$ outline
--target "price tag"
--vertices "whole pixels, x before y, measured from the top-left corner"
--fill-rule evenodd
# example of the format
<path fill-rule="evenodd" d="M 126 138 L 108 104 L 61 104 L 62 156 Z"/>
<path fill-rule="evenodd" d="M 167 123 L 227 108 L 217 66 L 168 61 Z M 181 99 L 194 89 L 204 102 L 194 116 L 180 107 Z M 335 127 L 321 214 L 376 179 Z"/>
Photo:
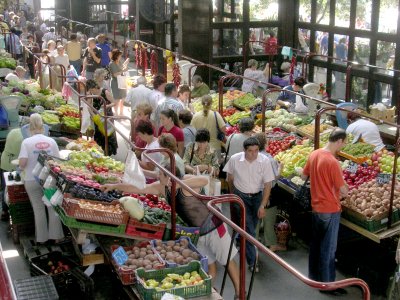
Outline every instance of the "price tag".
<path fill-rule="evenodd" d="M 391 178 L 391 174 L 384 173 L 380 173 L 380 175 L 379 173 L 376 179 L 378 184 L 385 184 L 390 182 Z"/>
<path fill-rule="evenodd" d="M 125 250 L 124 250 L 122 246 L 121 246 L 115 250 L 112 254 L 112 256 L 117 263 L 119 265 L 123 265 L 128 259 L 128 255 Z"/>
<path fill-rule="evenodd" d="M 346 170 L 351 173 L 354 174 L 357 172 L 358 168 L 358 164 L 354 162 L 351 161 L 347 167 Z"/>

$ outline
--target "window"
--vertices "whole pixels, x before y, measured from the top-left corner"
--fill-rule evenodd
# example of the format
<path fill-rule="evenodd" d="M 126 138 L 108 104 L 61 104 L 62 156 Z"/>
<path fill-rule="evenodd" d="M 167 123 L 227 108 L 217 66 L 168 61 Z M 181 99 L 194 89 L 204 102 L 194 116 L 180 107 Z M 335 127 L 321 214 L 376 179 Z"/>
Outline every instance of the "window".
<path fill-rule="evenodd" d="M 320 24 L 329 25 L 330 9 L 330 0 L 319 0 L 318 2 L 317 0 L 316 11 L 316 23 Z"/>
<path fill-rule="evenodd" d="M 312 7 L 311 4 L 311 0 L 300 0 L 299 3 L 299 21 L 302 22 L 311 22 L 311 11 Z"/>
<path fill-rule="evenodd" d="M 335 48 L 334 51 L 334 57 L 343 60 L 347 60 L 348 58 L 348 43 L 349 37 L 345 35 L 335 34 L 334 37 Z M 335 63 L 340 63 L 340 61 L 335 61 Z"/>
<path fill-rule="evenodd" d="M 213 22 L 238 22 L 243 20 L 243 0 L 213 0 Z"/>
<path fill-rule="evenodd" d="M 355 103 L 356 104 L 361 108 L 367 109 L 368 86 L 368 79 L 359 77 L 352 76 L 352 83 L 351 98 L 351 102 Z"/>
<path fill-rule="evenodd" d="M 330 95 L 332 99 L 340 100 L 344 100 L 345 99 L 346 85 L 346 73 L 342 72 L 334 71 L 332 77 L 332 87 Z"/>
<path fill-rule="evenodd" d="M 381 4 L 379 12 L 379 26 L 378 31 L 381 32 L 395 34 L 397 33 L 398 8 L 398 1 L 394 0 L 389 0 L 387 1 L 382 1 L 380 2 Z"/>
<path fill-rule="evenodd" d="M 55 7 L 55 0 L 41 0 L 41 9 L 54 9 Z"/>
<path fill-rule="evenodd" d="M 278 20 L 279 4 L 277 0 L 250 0 L 249 6 L 250 10 L 250 21 L 273 21 Z"/>
<path fill-rule="evenodd" d="M 370 51 L 370 39 L 366 38 L 362 38 L 356 37 L 355 40 L 355 59 L 358 63 L 363 64 L 367 64 L 369 63 Z"/>
<path fill-rule="evenodd" d="M 264 54 L 264 44 L 263 42 L 270 36 L 270 32 L 274 33 L 275 37 L 277 37 L 278 28 L 274 27 L 268 27 L 264 28 L 250 28 L 249 33 L 249 41 L 258 41 L 256 42 L 249 43 L 249 47 L 252 54 Z"/>
<path fill-rule="evenodd" d="M 94 5 L 90 5 L 89 8 L 89 20 L 92 21 L 107 21 L 107 13 L 104 11 L 107 10 L 107 6 L 102 4 L 96 4 Z"/>
<path fill-rule="evenodd" d="M 350 25 L 350 5 L 351 1 L 336 1 L 335 14 L 335 26 L 342 27 L 347 27 L 347 29 Z"/>
<path fill-rule="evenodd" d="M 41 0 L 40 3 L 41 10 L 40 11 L 40 15 L 42 20 L 54 20 L 55 10 L 54 11 L 55 5 L 55 0 Z"/>
<path fill-rule="evenodd" d="M 326 32 L 316 31 L 316 40 L 315 44 L 316 50 L 315 48 L 316 53 L 323 55 L 328 55 L 329 34 L 330 33 Z"/>
<path fill-rule="evenodd" d="M 213 55 L 219 56 L 240 55 L 242 52 L 242 29 L 213 29 Z"/>
<path fill-rule="evenodd" d="M 358 0 L 357 2 L 356 13 L 355 28 L 357 29 L 366 30 L 370 30 L 371 19 L 372 1 L 373 0 Z"/>
<path fill-rule="evenodd" d="M 309 52 L 310 50 L 310 30 L 306 29 L 301 29 L 301 27 L 298 31 L 298 40 L 299 44 L 298 49 L 300 49 L 305 52 Z"/>
<path fill-rule="evenodd" d="M 120 20 L 129 16 L 129 5 L 127 4 L 117 5 L 113 4 L 115 5 L 110 5 L 110 11 L 112 11 L 120 14 L 120 16 L 117 16 L 117 20 Z"/>
<path fill-rule="evenodd" d="M 377 50 L 376 65 L 383 68 L 394 69 L 394 62 L 396 46 L 395 43 L 394 43 L 383 41 L 378 40 L 377 45 Z M 392 71 L 376 70 L 379 72 L 389 75 L 394 75 Z"/>

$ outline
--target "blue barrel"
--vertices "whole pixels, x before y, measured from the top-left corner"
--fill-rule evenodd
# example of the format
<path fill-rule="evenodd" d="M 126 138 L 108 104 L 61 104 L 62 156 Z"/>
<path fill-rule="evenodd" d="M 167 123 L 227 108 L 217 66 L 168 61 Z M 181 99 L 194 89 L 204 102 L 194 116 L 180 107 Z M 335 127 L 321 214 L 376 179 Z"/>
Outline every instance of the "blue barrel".
<path fill-rule="evenodd" d="M 338 125 L 340 128 L 345 129 L 348 127 L 347 116 L 348 113 L 346 112 L 340 111 L 336 111 L 336 117 Z M 353 110 L 357 108 L 358 107 L 356 104 L 349 102 L 345 102 L 337 105 L 338 108 L 342 108 L 350 110 Z"/>

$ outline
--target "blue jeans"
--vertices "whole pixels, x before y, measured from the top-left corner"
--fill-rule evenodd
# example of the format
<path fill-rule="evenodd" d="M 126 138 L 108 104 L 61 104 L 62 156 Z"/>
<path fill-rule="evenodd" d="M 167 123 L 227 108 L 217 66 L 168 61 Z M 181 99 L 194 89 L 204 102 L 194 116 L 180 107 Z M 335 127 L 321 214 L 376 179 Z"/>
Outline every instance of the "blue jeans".
<path fill-rule="evenodd" d="M 70 65 L 72 65 L 75 69 L 78 74 L 79 76 L 81 72 L 82 62 L 81 60 L 73 61 L 70 60 Z"/>
<path fill-rule="evenodd" d="M 242 193 L 242 192 L 235 188 L 233 192 L 243 200 L 245 206 L 246 224 L 246 232 L 250 234 L 250 235 L 254 237 L 256 236 L 255 231 L 259 220 L 257 215 L 259 207 L 262 201 L 262 192 L 252 196 L 249 196 L 249 194 Z M 254 245 L 246 240 L 246 259 L 249 266 L 251 266 L 254 264 L 256 257 L 256 249 Z"/>
<path fill-rule="evenodd" d="M 337 246 L 338 233 L 340 222 L 340 212 L 334 213 L 320 213 L 312 212 L 312 236 L 309 257 L 309 278 L 317 281 L 326 282 L 331 282 L 335 281 L 335 254 Z"/>

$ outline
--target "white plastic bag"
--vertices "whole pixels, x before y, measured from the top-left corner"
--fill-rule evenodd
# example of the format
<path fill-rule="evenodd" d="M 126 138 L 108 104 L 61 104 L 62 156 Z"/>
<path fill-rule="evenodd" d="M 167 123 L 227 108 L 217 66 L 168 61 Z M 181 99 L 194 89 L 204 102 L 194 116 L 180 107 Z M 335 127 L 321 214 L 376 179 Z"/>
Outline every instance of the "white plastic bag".
<path fill-rule="evenodd" d="M 54 206 L 60 206 L 62 204 L 63 198 L 63 193 L 59 190 L 57 188 L 57 190 L 52 197 L 51 196 L 50 203 Z"/>
<path fill-rule="evenodd" d="M 197 172 L 198 176 L 200 176 L 204 177 L 208 179 L 208 183 L 204 186 L 205 195 L 210 196 L 217 196 L 221 195 L 221 181 L 217 178 L 213 177 L 214 169 L 213 167 L 210 175 L 209 173 L 208 175 L 207 171 L 200 173 L 197 167 Z"/>
<path fill-rule="evenodd" d="M 52 206 L 50 202 L 46 197 L 47 196 L 42 196 L 42 202 L 43 202 L 45 206 L 50 207 Z"/>
<path fill-rule="evenodd" d="M 140 167 L 139 162 L 134 152 L 133 151 L 129 151 L 127 159 L 125 165 L 125 171 L 122 179 L 123 183 L 131 184 L 140 189 L 142 189 L 146 187 L 146 180 L 142 170 Z"/>
<path fill-rule="evenodd" d="M 84 134 L 88 130 L 91 125 L 91 117 L 88 106 L 84 103 L 82 103 L 82 110 L 81 127 L 81 133 Z"/>
<path fill-rule="evenodd" d="M 119 75 L 117 76 L 117 80 L 118 88 L 121 89 L 127 89 L 126 80 L 127 79 L 126 75 Z"/>
<path fill-rule="evenodd" d="M 53 176 L 49 175 L 45 181 L 44 185 L 43 183 L 43 188 L 48 189 L 57 187 L 56 186 L 56 180 Z"/>
<path fill-rule="evenodd" d="M 294 111 L 297 113 L 304 113 L 302 114 L 308 113 L 308 108 L 303 102 L 301 96 L 297 95 L 296 96 L 296 100 L 295 107 Z"/>

